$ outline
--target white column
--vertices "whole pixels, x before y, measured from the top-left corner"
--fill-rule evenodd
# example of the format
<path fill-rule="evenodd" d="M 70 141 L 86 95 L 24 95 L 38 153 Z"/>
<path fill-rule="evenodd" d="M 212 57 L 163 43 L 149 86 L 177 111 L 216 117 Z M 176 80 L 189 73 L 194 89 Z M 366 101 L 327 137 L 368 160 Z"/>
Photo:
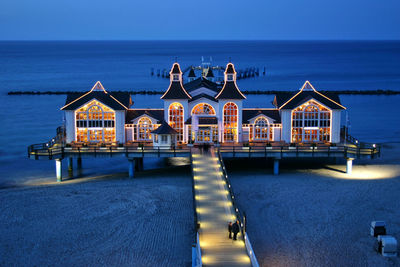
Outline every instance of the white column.
<path fill-rule="evenodd" d="M 279 159 L 274 159 L 274 166 L 273 171 L 274 175 L 278 175 L 279 173 Z"/>
<path fill-rule="evenodd" d="M 135 168 L 135 160 L 133 159 L 128 159 L 129 165 L 129 178 L 134 178 Z"/>
<path fill-rule="evenodd" d="M 57 159 L 55 160 L 56 166 L 56 172 L 57 182 L 61 182 L 62 180 L 62 159 Z"/>
<path fill-rule="evenodd" d="M 347 161 L 346 168 L 346 172 L 347 174 L 351 174 L 352 172 L 352 164 L 353 160 L 352 158 L 348 158 Z"/>

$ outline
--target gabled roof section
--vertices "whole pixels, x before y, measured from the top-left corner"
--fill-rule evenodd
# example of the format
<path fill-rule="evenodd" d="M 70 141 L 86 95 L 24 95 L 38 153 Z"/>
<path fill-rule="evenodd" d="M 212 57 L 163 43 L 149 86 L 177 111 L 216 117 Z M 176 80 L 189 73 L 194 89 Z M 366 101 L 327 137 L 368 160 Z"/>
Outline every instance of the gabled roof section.
<path fill-rule="evenodd" d="M 306 102 L 312 99 L 314 99 L 324 105 L 331 109 L 347 109 L 341 105 L 340 100 L 338 95 L 333 92 L 323 94 L 319 92 L 313 87 L 309 81 L 306 81 L 302 87 L 299 92 L 290 97 L 287 94 L 279 96 L 279 94 L 276 94 L 275 101 L 279 109 L 293 109 Z"/>
<path fill-rule="evenodd" d="M 91 100 L 95 99 L 111 108 L 115 110 L 126 110 L 131 106 L 132 102 L 129 92 L 107 92 L 102 85 L 99 80 L 92 88 L 89 92 L 83 93 L 67 93 L 67 99 L 65 105 L 60 110 L 74 110 L 80 107 Z"/>
<path fill-rule="evenodd" d="M 180 74 L 182 73 L 180 67 L 178 63 L 174 63 L 170 73 L 173 74 Z"/>
<path fill-rule="evenodd" d="M 230 74 L 232 74 L 236 73 L 233 63 L 228 63 L 226 68 L 225 73 Z"/>
<path fill-rule="evenodd" d="M 191 66 L 188 76 L 190 78 L 196 77 L 194 70 L 193 66 L 192 68 Z"/>
<path fill-rule="evenodd" d="M 195 96 L 188 101 L 188 102 L 192 102 L 202 98 L 205 98 L 215 102 L 218 102 L 218 100 L 217 100 L 213 97 L 207 94 L 203 93 L 200 94 Z"/>
<path fill-rule="evenodd" d="M 206 77 L 209 78 L 213 78 L 214 76 L 213 72 L 211 68 L 212 67 L 208 68 L 207 74 Z"/>
<path fill-rule="evenodd" d="M 228 63 L 225 72 L 225 82 L 223 87 L 219 93 L 215 98 L 218 99 L 237 99 L 241 100 L 242 99 L 246 99 L 246 98 L 241 92 L 237 86 L 236 81 L 236 72 L 232 63 Z M 228 81 L 227 77 L 228 75 L 226 74 L 233 74 L 233 80 Z"/>
<path fill-rule="evenodd" d="M 164 119 L 164 110 L 162 109 L 130 109 L 127 111 L 126 122 L 124 123 L 129 124 L 133 122 L 131 121 L 143 115 L 146 115 L 158 121 L 158 123 L 162 122 Z"/>
<path fill-rule="evenodd" d="M 243 123 L 249 123 L 250 120 L 262 114 L 274 120 L 274 123 L 279 123 L 281 122 L 281 118 L 278 109 L 270 109 L 248 108 L 244 108 L 242 109 L 243 119 Z"/>
<path fill-rule="evenodd" d="M 306 81 L 303 85 L 301 89 L 301 90 L 308 91 L 312 91 L 310 90 L 316 91 L 314 87 L 313 87 L 309 81 Z"/>
<path fill-rule="evenodd" d="M 161 97 L 161 99 L 191 99 L 191 97 L 187 92 L 183 86 L 182 81 L 182 73 L 180 67 L 178 63 L 174 63 L 172 69 L 171 67 L 170 75 L 171 79 L 170 81 L 170 85 L 166 92 Z M 175 81 L 172 74 L 179 74 L 180 76 L 178 81 Z"/>
<path fill-rule="evenodd" d="M 174 129 L 164 120 L 160 126 L 156 129 L 151 132 L 151 133 L 158 134 L 178 134 L 178 132 Z"/>
<path fill-rule="evenodd" d="M 189 92 L 190 92 L 203 87 L 211 90 L 217 93 L 220 91 L 220 87 L 218 84 L 204 78 L 204 77 L 200 77 L 198 78 L 185 84 L 184 83 L 184 88 Z"/>

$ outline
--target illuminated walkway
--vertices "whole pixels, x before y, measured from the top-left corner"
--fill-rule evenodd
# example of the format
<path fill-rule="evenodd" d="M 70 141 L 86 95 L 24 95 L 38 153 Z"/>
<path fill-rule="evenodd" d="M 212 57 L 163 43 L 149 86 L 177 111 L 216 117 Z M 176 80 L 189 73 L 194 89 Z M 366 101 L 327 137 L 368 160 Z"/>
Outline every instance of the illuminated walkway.
<path fill-rule="evenodd" d="M 247 254 L 242 236 L 238 233 L 238 240 L 234 241 L 228 238 L 228 221 L 234 222 L 235 217 L 226 184 L 223 178 L 221 167 L 212 147 L 208 153 L 203 154 L 199 151 L 193 152 L 193 165 L 194 179 L 195 195 L 197 214 L 200 225 L 199 233 L 202 256 L 202 261 L 204 266 L 251 266 L 250 259 Z"/>

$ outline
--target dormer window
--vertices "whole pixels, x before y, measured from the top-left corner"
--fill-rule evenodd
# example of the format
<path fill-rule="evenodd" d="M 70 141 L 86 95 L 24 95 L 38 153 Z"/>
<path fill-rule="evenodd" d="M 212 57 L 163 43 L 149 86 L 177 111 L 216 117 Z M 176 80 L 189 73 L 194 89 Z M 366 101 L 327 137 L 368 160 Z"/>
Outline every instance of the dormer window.
<path fill-rule="evenodd" d="M 180 81 L 179 74 L 173 74 L 173 81 Z"/>
<path fill-rule="evenodd" d="M 227 77 L 227 81 L 233 81 L 233 74 L 228 74 Z"/>

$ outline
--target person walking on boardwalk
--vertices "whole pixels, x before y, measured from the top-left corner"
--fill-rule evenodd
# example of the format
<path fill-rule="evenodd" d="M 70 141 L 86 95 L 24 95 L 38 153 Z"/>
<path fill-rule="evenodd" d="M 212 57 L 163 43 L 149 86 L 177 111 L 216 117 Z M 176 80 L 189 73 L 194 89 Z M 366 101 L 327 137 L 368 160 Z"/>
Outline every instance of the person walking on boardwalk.
<path fill-rule="evenodd" d="M 229 238 L 230 239 L 232 239 L 232 222 L 229 222 L 228 226 Z"/>
<path fill-rule="evenodd" d="M 239 222 L 237 219 L 236 222 L 232 225 L 233 239 L 233 240 L 237 240 L 237 235 L 239 232 L 240 231 Z"/>

